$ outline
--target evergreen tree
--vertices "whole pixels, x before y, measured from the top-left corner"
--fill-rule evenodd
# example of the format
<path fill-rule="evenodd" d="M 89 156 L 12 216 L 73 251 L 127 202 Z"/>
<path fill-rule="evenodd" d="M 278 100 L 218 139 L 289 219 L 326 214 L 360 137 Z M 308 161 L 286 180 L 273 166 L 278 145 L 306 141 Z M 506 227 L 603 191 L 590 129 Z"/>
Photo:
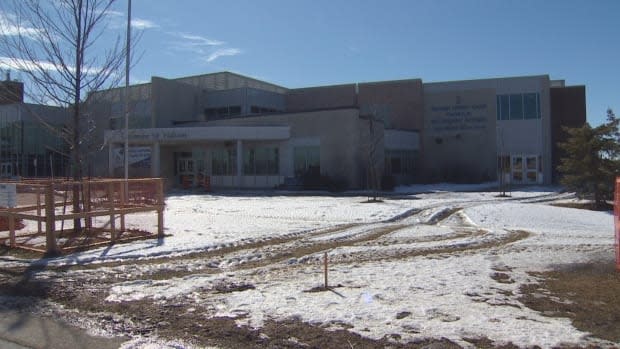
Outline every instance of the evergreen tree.
<path fill-rule="evenodd" d="M 579 198 L 592 198 L 597 209 L 606 208 L 606 200 L 613 200 L 615 178 L 620 172 L 620 137 L 619 126 L 620 122 L 611 109 L 607 109 L 607 121 L 599 126 L 593 128 L 587 122 L 581 128 L 564 128 L 569 136 L 566 142 L 558 144 L 560 148 L 564 150 L 566 156 L 562 159 L 558 169 L 562 176 L 559 182 L 569 190 L 575 191 Z"/>

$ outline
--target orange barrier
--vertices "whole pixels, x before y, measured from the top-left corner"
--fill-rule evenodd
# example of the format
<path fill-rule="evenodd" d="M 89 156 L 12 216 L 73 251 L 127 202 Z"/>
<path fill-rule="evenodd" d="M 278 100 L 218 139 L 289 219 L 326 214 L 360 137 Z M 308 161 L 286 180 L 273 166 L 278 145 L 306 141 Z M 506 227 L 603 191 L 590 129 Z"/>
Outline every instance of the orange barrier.
<path fill-rule="evenodd" d="M 614 219 L 615 241 L 616 265 L 616 269 L 620 272 L 620 216 L 619 218 L 620 212 L 620 177 L 617 177 L 615 185 L 614 204 Z"/>

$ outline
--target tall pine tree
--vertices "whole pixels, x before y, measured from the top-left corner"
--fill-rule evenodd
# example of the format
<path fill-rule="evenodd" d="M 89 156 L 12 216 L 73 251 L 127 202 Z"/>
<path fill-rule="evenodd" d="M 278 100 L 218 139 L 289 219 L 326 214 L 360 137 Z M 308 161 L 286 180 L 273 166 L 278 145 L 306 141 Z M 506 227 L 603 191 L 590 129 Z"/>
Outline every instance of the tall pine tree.
<path fill-rule="evenodd" d="M 559 182 L 569 190 L 575 191 L 579 198 L 589 198 L 593 200 L 596 208 L 601 209 L 606 207 L 606 200 L 613 200 L 615 177 L 620 174 L 620 133 L 618 129 L 620 122 L 611 109 L 607 109 L 607 122 L 594 128 L 587 123 L 579 128 L 564 128 L 569 136 L 566 142 L 558 144 L 560 148 L 564 150 L 566 156 L 562 158 L 558 169 L 562 176 Z"/>

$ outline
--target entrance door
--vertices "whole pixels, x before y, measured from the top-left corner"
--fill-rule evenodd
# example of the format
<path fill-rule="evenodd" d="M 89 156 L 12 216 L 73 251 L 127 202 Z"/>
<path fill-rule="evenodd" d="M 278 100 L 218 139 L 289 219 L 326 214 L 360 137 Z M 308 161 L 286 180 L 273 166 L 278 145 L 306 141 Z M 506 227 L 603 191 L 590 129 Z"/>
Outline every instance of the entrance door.
<path fill-rule="evenodd" d="M 185 187 L 189 187 L 193 185 L 194 177 L 194 160 L 190 158 L 181 158 L 177 160 L 177 172 L 179 176 L 181 184 Z"/>
<path fill-rule="evenodd" d="M 525 172 L 525 176 L 524 178 L 526 183 L 534 184 L 538 183 L 539 156 L 528 156 L 524 158 Z"/>
<path fill-rule="evenodd" d="M 534 155 L 511 155 L 511 178 L 513 183 L 522 184 L 534 184 L 538 183 L 539 175 L 538 176 L 539 168 L 539 157 Z"/>

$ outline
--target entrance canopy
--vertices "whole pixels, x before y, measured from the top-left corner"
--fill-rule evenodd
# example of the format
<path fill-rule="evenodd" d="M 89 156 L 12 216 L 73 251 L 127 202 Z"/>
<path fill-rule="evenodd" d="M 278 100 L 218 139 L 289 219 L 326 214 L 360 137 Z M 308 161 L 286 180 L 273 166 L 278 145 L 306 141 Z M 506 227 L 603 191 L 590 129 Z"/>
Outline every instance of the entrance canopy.
<path fill-rule="evenodd" d="M 222 141 L 239 140 L 244 141 L 249 140 L 253 141 L 258 140 L 285 140 L 290 138 L 290 126 L 211 126 L 209 127 L 189 127 L 169 128 L 129 129 L 129 142 L 132 144 L 150 144 L 154 143 L 167 144 L 175 144 L 184 143 L 190 141 Z M 106 143 L 120 143 L 124 142 L 124 130 L 106 130 L 104 135 Z"/>

